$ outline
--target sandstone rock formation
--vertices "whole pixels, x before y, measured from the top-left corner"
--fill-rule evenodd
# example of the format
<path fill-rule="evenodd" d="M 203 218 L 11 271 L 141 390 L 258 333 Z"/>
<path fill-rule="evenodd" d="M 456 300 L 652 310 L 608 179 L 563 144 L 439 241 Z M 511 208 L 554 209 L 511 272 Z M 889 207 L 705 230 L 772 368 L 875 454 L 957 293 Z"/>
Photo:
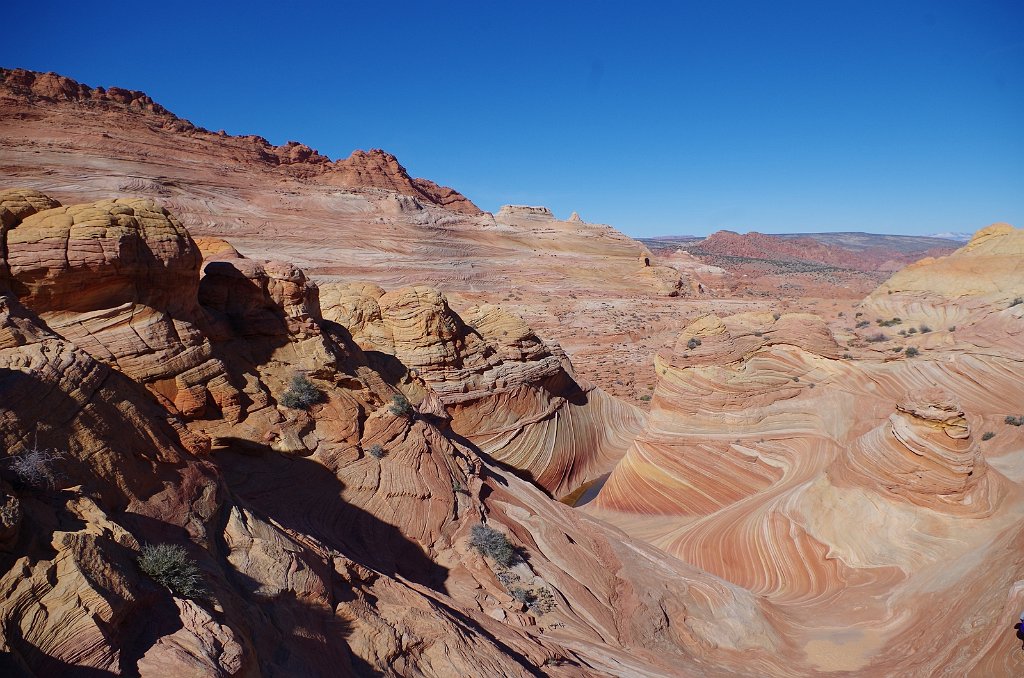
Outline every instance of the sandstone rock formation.
<path fill-rule="evenodd" d="M 343 325 L 363 351 L 393 356 L 401 366 L 403 380 L 420 382 L 427 393 L 435 395 L 450 415 L 452 429 L 492 458 L 516 468 L 560 498 L 612 469 L 640 427 L 639 411 L 604 394 L 599 389 L 576 378 L 568 359 L 557 345 L 546 345 L 524 322 L 491 305 L 470 308 L 461 318 L 437 290 L 421 286 L 385 292 L 372 284 L 326 284 L 320 289 L 325 318 Z M 378 370 L 388 370 L 382 361 Z"/>
<path fill-rule="evenodd" d="M 58 75 L 0 68 L 0 157 L 9 180 L 0 189 L 25 186 L 53 196 L 68 205 L 114 198 L 149 198 L 170 210 L 195 238 L 227 238 L 238 251 L 254 260 L 283 260 L 302 269 L 313 282 L 366 280 L 390 289 L 420 284 L 438 288 L 460 308 L 513 301 L 514 311 L 540 332 L 560 342 L 570 354 L 578 354 L 577 367 L 586 378 L 635 402 L 653 380 L 649 352 L 677 333 L 684 320 L 674 301 L 691 293 L 697 285 L 612 227 L 573 221 L 484 214 L 460 193 L 411 176 L 396 159 L 383 151 L 356 151 L 348 158 L 333 160 L 294 140 L 278 147 L 255 135 L 236 136 L 202 129 L 162 108 L 142 92 L 86 86 Z M 627 310 L 645 315 L 624 337 L 612 329 L 612 316 Z M 582 321 L 597 340 L 586 338 L 576 325 Z M 614 373 L 616 365 L 630 365 L 629 376 Z M 631 344 L 639 341 L 645 345 L 638 353 Z"/>
<path fill-rule="evenodd" d="M 199 247 L 171 214 L 146 201 L 112 201 L 47 209 L 7 229 L 14 257 L 0 294 L 0 440 L 8 463 L 39 449 L 58 450 L 46 460 L 52 482 L 38 483 L 4 463 L 0 629 L 5 675 L 49 675 L 94 671 L 118 675 L 537 675 L 670 675 L 680 670 L 754 675 L 769 666 L 781 671 L 781 639 L 769 619 L 770 605 L 548 498 L 541 489 L 495 466 L 455 429 L 470 416 L 456 411 L 451 420 L 392 410 L 396 387 L 435 397 L 434 410 L 468 407 L 480 426 L 512 426 L 500 409 L 524 401 L 550 403 L 551 417 L 585 429 L 593 416 L 615 414 L 614 406 L 558 402 L 557 388 L 572 380 L 571 365 L 515 319 L 493 308 L 480 308 L 461 319 L 430 289 L 396 290 L 376 297 L 381 335 L 359 331 L 378 322 L 371 311 L 363 324 L 348 320 L 365 351 L 340 322 L 323 319 L 316 290 L 295 267 L 245 259 L 223 241 L 201 241 L 208 257 L 199 271 Z M 165 390 L 183 346 L 217 361 L 216 372 L 237 394 L 230 409 L 215 398 L 201 413 L 186 413 Z M 146 543 L 179 543 L 198 566 L 207 594 L 188 597 L 165 588 L 139 570 L 138 553 Z M 177 332 L 148 354 L 138 349 L 151 336 L 141 331 L 135 339 L 105 321 L 94 331 L 65 334 L 126 307 Z M 506 568 L 468 546 L 470 528 L 482 521 L 509 536 L 521 554 Z M 305 373 L 322 396 L 302 408 L 283 407 L 282 394 L 295 372 Z M 398 356 L 417 364 L 414 371 L 389 363 Z M 126 347 L 116 355 L 99 350 L 109 341 Z M 390 336 L 391 358 L 373 347 Z M 363 285 L 355 299 L 376 295 L 376 288 Z M 82 295 L 56 294 L 73 283 Z M 467 389 L 448 389 L 453 378 Z"/>
<path fill-rule="evenodd" d="M 841 348 L 824 322 L 815 316 L 752 314 L 698 318 L 658 360 L 660 380 L 645 429 L 599 490 L 586 493 L 584 510 L 774 602 L 799 627 L 787 633 L 811 671 L 844 670 L 864 675 L 931 675 L 937 672 L 1012 675 L 1024 666 L 1016 639 L 1006 632 L 1022 600 L 1017 582 L 1024 576 L 1024 558 L 1015 546 L 1024 528 L 1020 464 L 1020 433 L 1002 422 L 1011 403 L 1024 402 L 1024 346 L 1018 306 L 1009 306 L 1021 284 L 1018 249 L 1024 232 L 997 226 L 947 258 L 923 262 L 895 275 L 860 308 L 903 312 L 903 327 L 924 318 L 960 318 L 957 327 L 902 334 L 910 352 L 864 346 Z M 958 271 L 974 271 L 956 288 Z M 984 273 L 975 257 L 990 258 Z M 934 650 L 924 654 L 909 651 L 926 645 Z"/>

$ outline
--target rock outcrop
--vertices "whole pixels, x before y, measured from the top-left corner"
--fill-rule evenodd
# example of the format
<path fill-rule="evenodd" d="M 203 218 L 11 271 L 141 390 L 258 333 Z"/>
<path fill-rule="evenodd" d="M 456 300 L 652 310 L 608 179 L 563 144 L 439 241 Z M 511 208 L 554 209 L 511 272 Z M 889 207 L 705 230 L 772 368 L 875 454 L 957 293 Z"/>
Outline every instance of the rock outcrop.
<path fill-rule="evenodd" d="M 557 345 L 546 345 L 524 322 L 491 305 L 469 308 L 461 318 L 437 290 L 426 287 L 403 288 L 389 292 L 370 284 L 326 284 L 320 289 L 325 318 L 343 325 L 364 352 L 395 357 L 403 380 L 411 385 L 417 398 L 435 395 L 450 415 L 452 429 L 492 458 L 519 470 L 559 498 L 612 469 L 640 427 L 640 412 L 576 378 L 568 359 Z M 383 361 L 378 370 L 388 370 Z"/>
<path fill-rule="evenodd" d="M 769 617 L 771 605 L 550 499 L 542 489 L 494 465 L 459 428 L 469 422 L 540 438 L 502 408 L 547 402 L 549 418 L 597 431 L 596 416 L 622 415 L 594 390 L 556 391 L 573 380 L 569 362 L 516 319 L 488 306 L 458 317 L 434 290 L 415 288 L 385 293 L 368 284 L 347 295 L 326 285 L 323 297 L 335 300 L 321 313 L 317 291 L 295 267 L 246 259 L 223 240 L 194 241 L 172 215 L 148 201 L 109 201 L 43 210 L 8 229 L 13 256 L 0 298 L 0 443 L 7 459 L 0 472 L 0 591 L 0 664 L 7 675 L 51 675 L 90 671 L 121 675 L 510 675 L 667 675 L 679 670 L 753 675 L 774 666 L 782 643 Z M 166 391 L 183 347 L 212 354 L 219 374 L 237 395 L 231 409 L 217 401 L 189 416 Z M 139 568 L 144 544 L 176 543 L 197 567 L 205 594 L 167 588 Z M 133 339 L 106 321 L 87 333 L 92 318 L 122 314 L 124 308 L 180 333 L 144 354 L 145 331 Z M 470 547 L 470 531 L 482 521 L 507 536 L 519 554 L 504 565 Z M 317 396 L 288 408 L 281 404 L 295 374 L 303 374 Z M 422 398 L 420 410 L 395 409 L 397 387 Z M 551 424 L 549 435 L 568 437 L 563 424 Z M 21 460 L 34 460 L 42 475 L 28 473 Z M 126 349 L 101 351 L 108 341 Z M 575 454 L 555 445 L 561 459 Z"/>
<path fill-rule="evenodd" d="M 499 219 L 504 218 L 528 218 L 556 220 L 550 208 L 542 206 L 512 205 L 503 205 L 496 215 Z"/>
<path fill-rule="evenodd" d="M 17 103 L 71 105 L 88 112 L 145 114 L 166 133 L 185 135 L 204 146 L 220 146 L 231 155 L 239 154 L 250 162 L 269 167 L 279 168 L 287 174 L 301 178 L 323 175 L 323 179 L 328 185 L 358 188 L 381 188 L 412 196 L 460 213 L 475 215 L 482 213 L 472 202 L 451 188 L 439 186 L 429 180 L 412 178 L 394 156 L 378 149 L 367 152 L 355 151 L 349 158 L 333 161 L 302 143 L 292 140 L 281 146 L 274 146 L 265 139 L 254 135 L 232 137 L 223 133 L 212 133 L 176 116 L 142 92 L 115 87 L 93 88 L 55 73 L 38 73 L 21 69 L 0 69 L 0 98 L 17 107 Z"/>
<path fill-rule="evenodd" d="M 815 632 L 795 630 L 787 636 L 800 647 L 810 670 L 845 670 L 870 675 L 929 675 L 937 671 L 968 673 L 984 665 L 1005 676 L 1021 668 L 1017 645 L 999 629 L 1013 622 L 1005 613 L 1022 601 L 1017 581 L 1024 577 L 1024 558 L 1013 546 L 1024 532 L 1018 429 L 1003 423 L 1009 403 L 1024 402 L 1021 318 L 1013 299 L 1024 280 L 1019 274 L 1018 230 L 997 227 L 981 232 L 971 244 L 943 259 L 927 260 L 900 272 L 861 305 L 861 314 L 905 331 L 879 343 L 841 345 L 818 316 L 768 313 L 700 317 L 685 329 L 672 349 L 658 355 L 659 382 L 645 428 L 605 482 L 583 496 L 586 511 L 778 604 L 785 615 Z M 957 327 L 917 328 L 920 320 L 955 317 Z M 952 649 L 910 658 L 910 648 L 937 643 Z M 968 629 L 957 620 L 976 619 Z"/>

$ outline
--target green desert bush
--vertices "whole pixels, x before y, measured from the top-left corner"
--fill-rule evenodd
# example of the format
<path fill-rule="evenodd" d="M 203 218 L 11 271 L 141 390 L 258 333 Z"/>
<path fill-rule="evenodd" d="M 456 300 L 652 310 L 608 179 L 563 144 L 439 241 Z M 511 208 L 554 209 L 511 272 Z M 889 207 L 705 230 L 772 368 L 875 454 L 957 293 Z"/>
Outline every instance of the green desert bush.
<path fill-rule="evenodd" d="M 687 341 L 687 347 L 692 350 L 696 348 L 702 344 L 701 340 L 695 337 L 692 338 Z"/>
<path fill-rule="evenodd" d="M 913 347 L 908 347 L 905 351 L 904 355 L 907 357 L 914 357 L 919 356 L 920 352 L 917 348 Z"/>
<path fill-rule="evenodd" d="M 470 545 L 477 550 L 480 554 L 491 558 L 501 566 L 510 567 L 520 559 L 517 549 L 508 539 L 506 535 L 496 529 L 482 523 L 478 523 L 471 528 Z"/>
<path fill-rule="evenodd" d="M 189 557 L 186 550 L 181 545 L 164 543 L 144 546 L 137 561 L 140 569 L 152 579 L 180 597 L 193 598 L 201 598 L 207 595 L 200 570 L 194 560 Z"/>
<path fill-rule="evenodd" d="M 919 331 L 922 333 L 929 333 L 933 330 L 930 326 L 923 324 L 919 326 Z"/>
<path fill-rule="evenodd" d="M 286 407 L 293 409 L 306 409 L 312 405 L 321 402 L 324 397 L 323 392 L 319 389 L 303 374 L 295 374 L 292 378 L 289 389 L 281 396 L 280 403 Z"/>
<path fill-rule="evenodd" d="M 390 412 L 397 417 L 409 417 L 413 412 L 413 408 L 409 400 L 402 394 L 397 394 L 393 396 L 392 403 L 389 408 Z"/>
<path fill-rule="evenodd" d="M 376 459 L 379 460 L 385 457 L 388 454 L 381 444 L 372 444 L 368 450 L 369 454 Z"/>
<path fill-rule="evenodd" d="M 995 437 L 995 433 L 990 431 L 987 431 L 989 432 L 985 432 L 981 437 L 981 440 L 986 441 L 991 439 Z"/>
<path fill-rule="evenodd" d="M 1004 419 L 1004 423 L 1018 427 L 1024 425 L 1024 415 L 1015 417 L 1013 416 L 1008 416 Z"/>
<path fill-rule="evenodd" d="M 877 333 L 866 338 L 866 341 L 873 343 L 877 343 L 887 341 L 888 337 L 883 333 Z"/>

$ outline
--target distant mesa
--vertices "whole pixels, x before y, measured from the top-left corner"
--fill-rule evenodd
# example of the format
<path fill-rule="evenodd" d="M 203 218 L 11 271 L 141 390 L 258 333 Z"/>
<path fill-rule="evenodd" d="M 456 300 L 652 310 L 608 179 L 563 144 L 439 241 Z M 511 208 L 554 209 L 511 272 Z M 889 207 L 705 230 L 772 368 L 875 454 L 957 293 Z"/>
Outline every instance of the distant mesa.
<path fill-rule="evenodd" d="M 973 237 L 973 233 L 953 232 L 941 232 L 930 235 L 930 237 L 951 240 L 958 242 L 966 243 Z"/>
<path fill-rule="evenodd" d="M 541 218 L 554 220 L 555 218 L 552 212 L 549 208 L 541 206 L 515 205 L 503 205 L 500 209 L 496 216 L 503 217 L 524 217 Z"/>

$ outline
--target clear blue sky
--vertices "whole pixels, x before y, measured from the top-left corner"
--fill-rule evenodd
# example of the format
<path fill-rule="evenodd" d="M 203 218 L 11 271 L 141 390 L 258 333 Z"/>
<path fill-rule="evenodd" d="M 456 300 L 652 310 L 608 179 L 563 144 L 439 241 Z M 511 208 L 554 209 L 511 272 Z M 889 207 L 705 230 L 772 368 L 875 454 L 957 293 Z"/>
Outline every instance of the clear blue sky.
<path fill-rule="evenodd" d="M 775 232 L 842 230 L 906 233 L 973 230 L 999 219 L 1024 227 L 1024 1 L 927 1 L 585 2 L 336 2 L 319 9 L 294 8 L 287 2 L 130 3 L 37 1 L 6 7 L 0 65 L 59 72 L 89 84 L 142 89 L 177 114 L 209 129 L 261 135 L 276 143 L 298 139 L 332 157 L 346 156 L 355 148 L 380 147 L 395 153 L 412 174 L 455 187 L 488 211 L 507 203 L 546 204 L 563 218 L 575 209 L 588 221 L 611 223 L 631 235 L 702 234 L 721 228 Z"/>

